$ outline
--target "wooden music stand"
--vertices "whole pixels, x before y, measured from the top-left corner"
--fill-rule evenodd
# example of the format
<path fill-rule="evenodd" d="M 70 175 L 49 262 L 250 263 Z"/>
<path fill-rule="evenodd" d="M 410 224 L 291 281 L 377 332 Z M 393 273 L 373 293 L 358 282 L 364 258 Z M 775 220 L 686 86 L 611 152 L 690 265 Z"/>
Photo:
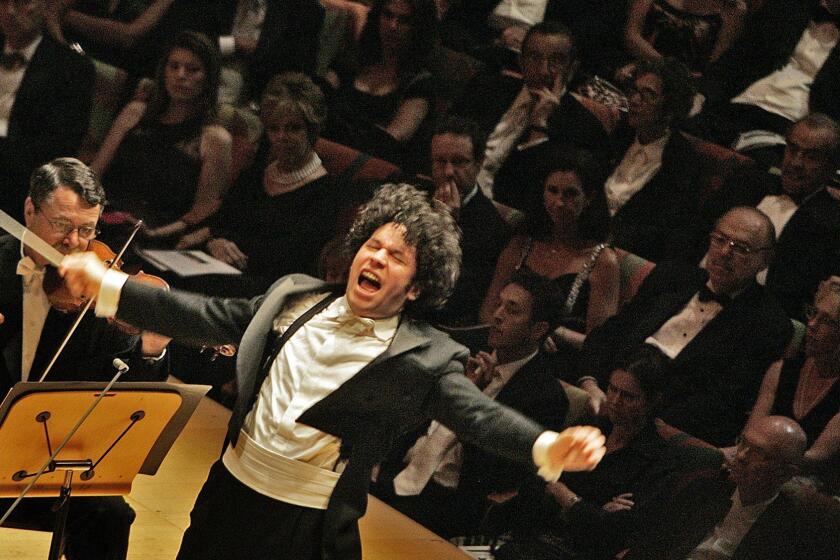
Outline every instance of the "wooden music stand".
<path fill-rule="evenodd" d="M 140 474 L 154 475 L 168 451 L 210 386 L 131 382 L 114 384 L 27 493 L 27 497 L 58 497 L 57 512 L 49 558 L 57 560 L 63 552 L 65 527 L 71 493 L 85 496 L 129 494 L 135 475 Z M 18 497 L 42 468 L 107 385 L 101 382 L 58 382 L 22 383 L 16 384 L 0 405 L 0 497 Z"/>

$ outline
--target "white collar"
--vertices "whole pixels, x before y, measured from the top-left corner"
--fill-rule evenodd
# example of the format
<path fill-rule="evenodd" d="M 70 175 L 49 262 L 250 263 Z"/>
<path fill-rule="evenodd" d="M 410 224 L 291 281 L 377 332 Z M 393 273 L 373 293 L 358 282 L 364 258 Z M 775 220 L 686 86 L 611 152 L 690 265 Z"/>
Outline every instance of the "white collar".
<path fill-rule="evenodd" d="M 16 52 L 23 56 L 27 64 L 30 62 L 35 52 L 43 39 L 43 35 L 39 33 L 38 37 L 25 47 L 16 51 L 9 46 L 8 42 L 4 45 L 3 52 L 6 54 L 10 54 Z"/>

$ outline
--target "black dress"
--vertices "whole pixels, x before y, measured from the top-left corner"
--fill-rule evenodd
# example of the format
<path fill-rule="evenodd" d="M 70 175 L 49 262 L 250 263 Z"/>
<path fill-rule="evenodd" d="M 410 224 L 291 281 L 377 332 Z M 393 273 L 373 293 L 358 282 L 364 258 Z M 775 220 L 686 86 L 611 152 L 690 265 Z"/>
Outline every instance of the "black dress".
<path fill-rule="evenodd" d="M 800 376 L 800 372 L 805 360 L 805 354 L 800 354 L 794 358 L 785 361 L 779 376 L 778 384 L 771 414 L 785 416 L 796 420 L 806 433 L 809 448 L 822 432 L 828 423 L 840 410 L 840 382 L 836 382 L 826 396 L 802 418 L 795 418 L 793 410 L 793 404 Z"/>

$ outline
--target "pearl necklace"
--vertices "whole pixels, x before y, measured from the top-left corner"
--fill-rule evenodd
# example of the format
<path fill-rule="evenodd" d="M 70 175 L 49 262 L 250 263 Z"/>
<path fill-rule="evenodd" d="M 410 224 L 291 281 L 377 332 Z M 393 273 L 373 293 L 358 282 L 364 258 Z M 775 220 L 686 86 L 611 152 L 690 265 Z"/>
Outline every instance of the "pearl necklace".
<path fill-rule="evenodd" d="M 302 167 L 296 170 L 289 172 L 283 172 L 279 171 L 276 160 L 266 168 L 265 175 L 265 179 L 272 193 L 277 193 L 286 192 L 303 183 L 306 179 L 324 169 L 321 160 L 317 154 L 313 151 L 307 163 Z"/>

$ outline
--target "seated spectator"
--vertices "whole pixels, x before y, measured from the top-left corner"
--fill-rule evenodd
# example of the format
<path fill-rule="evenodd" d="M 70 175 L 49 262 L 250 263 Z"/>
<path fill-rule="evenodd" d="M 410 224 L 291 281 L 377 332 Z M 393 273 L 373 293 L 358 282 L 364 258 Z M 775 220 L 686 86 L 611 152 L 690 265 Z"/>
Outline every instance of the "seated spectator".
<path fill-rule="evenodd" d="M 809 113 L 821 112 L 840 120 L 840 49 L 836 48 L 840 31 L 838 24 L 840 5 L 836 0 L 764 0 L 762 7 L 751 14 L 739 40 L 704 73 L 700 88 L 705 100 L 702 111 L 692 122 L 691 132 L 721 144 L 729 145 L 773 165 L 778 162 L 788 127 Z M 752 138 L 747 133 L 738 141 L 742 133 L 758 130 L 769 132 Z M 756 149 L 769 147 L 763 154 Z"/>
<path fill-rule="evenodd" d="M 448 428 L 434 421 L 419 439 L 411 438 L 384 462 L 373 493 L 394 507 L 442 536 L 471 534 L 478 530 L 490 493 L 514 490 L 522 480 L 534 475 L 532 471 L 481 451 L 475 446 L 462 444 Z M 568 397 L 552 374 L 549 362 L 539 351 L 539 344 L 554 325 L 554 288 L 547 280 L 527 271 L 523 271 L 512 277 L 502 292 L 500 303 L 495 311 L 488 339 L 492 354 L 481 352 L 468 360 L 466 374 L 488 396 L 515 409 L 551 430 L 562 427 L 568 408 Z"/>
<path fill-rule="evenodd" d="M 345 61 L 331 75 L 333 90 L 327 91 L 329 106 L 329 120 L 323 136 L 392 162 L 404 168 L 408 162 L 409 144 L 427 123 L 432 111 L 435 92 L 432 76 L 425 68 L 425 60 L 435 42 L 436 13 L 433 0 L 377 0 L 372 9 L 361 37 L 355 59 Z"/>
<path fill-rule="evenodd" d="M 695 235 L 699 202 L 701 158 L 677 129 L 689 111 L 694 93 L 690 77 L 684 65 L 672 59 L 638 62 L 628 94 L 627 126 L 614 161 L 614 167 L 604 186 L 611 217 L 611 239 L 614 245 L 654 262 L 679 255 Z"/>
<path fill-rule="evenodd" d="M 781 169 L 781 177 L 761 171 L 734 178 L 707 201 L 703 208 L 704 220 L 710 224 L 728 208 L 743 205 L 755 206 L 768 215 L 774 224 L 777 238 L 774 259 L 769 269 L 759 274 L 759 279 L 776 298 L 790 317 L 805 321 L 804 308 L 810 304 L 819 282 L 831 274 L 840 273 L 840 206 L 827 190 L 835 170 L 835 157 L 840 147 L 840 127 L 835 121 L 823 114 L 810 114 L 794 124 L 788 132 Z"/>
<path fill-rule="evenodd" d="M 647 277 L 633 299 L 600 327 L 589 333 L 583 347 L 580 370 L 581 384 L 592 396 L 592 408 L 597 411 L 605 397 L 595 378 L 599 378 L 604 385 L 614 356 L 645 342 L 658 347 L 671 359 L 659 417 L 673 426 L 714 445 L 730 445 L 745 422 L 767 367 L 781 356 L 791 337 L 792 325 L 781 308 L 755 280 L 756 274 L 770 264 L 775 236 L 772 223 L 761 211 L 748 207 L 738 207 L 721 216 L 711 234 L 704 269 L 676 261 L 659 263 Z"/>
<path fill-rule="evenodd" d="M 3 55 L 0 67 L 0 209 L 19 219 L 23 218 L 22 210 L 29 187 L 29 177 L 36 168 L 52 159 L 77 153 L 89 123 L 95 74 L 93 65 L 90 60 L 59 43 L 44 30 L 47 7 L 44 0 L 4 1 L 0 7 L 0 46 Z"/>
<path fill-rule="evenodd" d="M 516 521 L 513 540 L 496 553 L 497 560 L 550 560 L 564 558 L 610 559 L 623 548 L 630 534 L 637 530 L 638 520 L 668 486 L 669 475 L 678 470 L 678 450 L 668 445 L 658 434 L 654 420 L 665 382 L 666 357 L 654 347 L 644 346 L 618 359 L 609 379 L 605 408 L 607 413 L 598 426 L 607 436 L 607 453 L 597 467 L 589 472 L 564 474 L 559 481 L 543 485 L 534 483 L 523 489 L 514 508 Z"/>
<path fill-rule="evenodd" d="M 644 530 L 630 547 L 626 560 L 681 559 L 705 559 L 720 560 L 743 558 L 770 560 L 823 560 L 836 559 L 840 544 L 840 507 L 830 499 L 784 484 L 796 473 L 806 448 L 806 435 L 792 419 L 770 415 L 748 425 L 740 435 L 729 478 L 718 473 L 696 477 L 652 512 L 643 526 Z"/>
<path fill-rule="evenodd" d="M 707 65 L 716 61 L 739 36 L 747 9 L 744 0 L 715 0 L 709 1 L 687 0 L 633 0 L 630 5 L 625 31 L 625 43 L 629 54 L 636 59 L 659 60 L 665 57 L 673 57 L 687 66 L 693 73 L 702 74 Z"/>
<path fill-rule="evenodd" d="M 802 468 L 804 474 L 825 477 L 836 485 L 838 481 L 837 466 L 840 459 L 840 355 L 840 277 L 834 276 L 821 283 L 808 317 L 808 328 L 803 349 L 795 358 L 776 362 L 767 370 L 756 402 L 750 417 L 750 424 L 768 415 L 782 415 L 796 420 L 805 431 L 808 449 L 805 453 Z"/>
<path fill-rule="evenodd" d="M 516 271 L 526 269 L 551 279 L 557 287 L 562 297 L 560 325 L 551 335 L 551 349 L 559 351 L 557 359 L 560 374 L 573 375 L 578 352 L 587 333 L 599 326 L 618 310 L 619 276 L 616 254 L 603 244 L 608 222 L 601 186 L 602 175 L 594 158 L 588 152 L 561 150 L 544 183 L 542 202 L 538 211 L 529 219 L 530 229 L 528 234 L 514 237 L 500 255 L 493 278 L 482 305 L 480 319 L 490 324 L 502 288 Z"/>
<path fill-rule="evenodd" d="M 172 42 L 159 62 L 155 89 L 149 101 L 132 101 L 121 111 L 105 139 L 91 166 L 109 187 L 110 211 L 126 212 L 129 224 L 141 218 L 147 226 L 146 237 L 174 240 L 203 223 L 217 211 L 228 185 L 231 160 L 231 135 L 214 121 L 219 73 L 219 57 L 217 49 L 203 35 L 185 31 Z"/>
<path fill-rule="evenodd" d="M 530 28 L 524 40 L 520 60 L 522 79 L 495 72 L 476 76 L 465 88 L 465 92 L 452 108 L 451 112 L 477 122 L 489 135 L 478 182 L 485 195 L 513 207 L 526 210 L 525 204 L 533 193 L 524 191 L 522 185 L 540 185 L 545 176 L 533 173 L 535 168 L 544 169 L 540 164 L 557 145 L 569 145 L 596 151 L 603 150 L 609 139 L 601 122 L 567 87 L 578 67 L 578 54 L 571 31 L 563 24 L 546 21 Z"/>
<path fill-rule="evenodd" d="M 496 208 L 477 186 L 476 178 L 484 153 L 485 136 L 474 122 L 457 117 L 450 117 L 438 126 L 431 142 L 432 176 L 435 186 L 435 198 L 449 205 L 455 215 L 461 234 L 462 259 L 460 276 L 453 292 L 444 307 L 431 318 L 436 323 L 451 326 L 465 326 L 479 324 L 479 309 L 492 277 L 496 262 L 509 237 L 508 227 Z"/>
<path fill-rule="evenodd" d="M 254 164 L 241 174 L 236 184 L 230 191 L 212 224 L 184 238 L 182 246 L 204 246 L 211 255 L 244 271 L 240 295 L 252 296 L 264 292 L 277 277 L 296 272 L 314 273 L 320 249 L 334 236 L 341 201 L 344 194 L 329 176 L 314 148 L 320 128 L 326 118 L 327 110 L 324 95 L 311 79 L 301 73 L 283 73 L 274 78 L 265 89 L 260 116 L 267 139 L 268 148 L 261 150 Z"/>

